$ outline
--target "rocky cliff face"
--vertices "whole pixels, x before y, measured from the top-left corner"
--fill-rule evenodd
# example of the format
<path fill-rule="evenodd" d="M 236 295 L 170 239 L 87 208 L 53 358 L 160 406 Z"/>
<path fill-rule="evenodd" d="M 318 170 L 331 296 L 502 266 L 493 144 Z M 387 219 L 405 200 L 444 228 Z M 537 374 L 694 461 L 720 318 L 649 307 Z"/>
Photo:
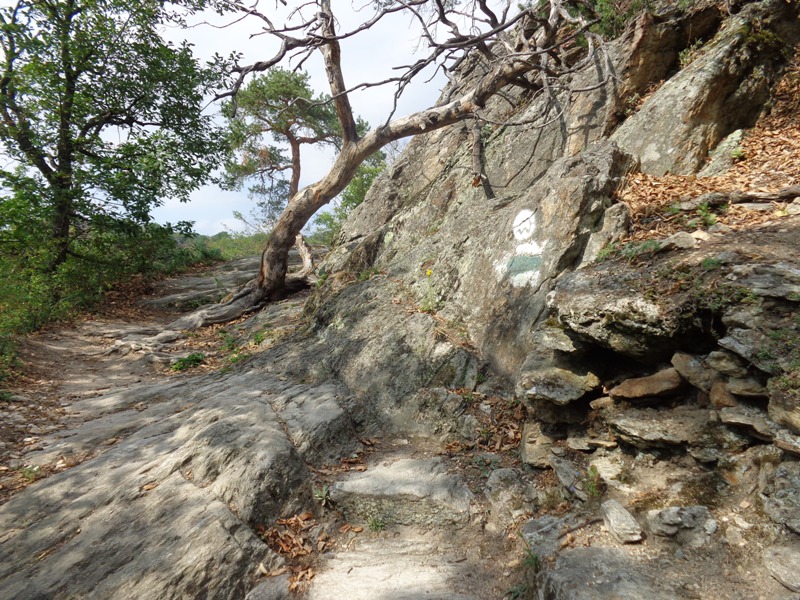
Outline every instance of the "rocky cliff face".
<path fill-rule="evenodd" d="M 485 125 L 481 131 L 484 178 L 477 186 L 472 177 L 472 141 L 467 126 L 460 125 L 418 138 L 379 181 L 345 227 L 338 245 L 319 270 L 326 278 L 317 299 L 316 326 L 322 340 L 337 331 L 327 367 L 357 389 L 363 387 L 365 368 L 414 381 L 409 390 L 428 380 L 455 385 L 474 384 L 475 367 L 466 368 L 462 348 L 504 376 L 519 380 L 523 363 L 542 354 L 541 325 L 552 314 L 546 300 L 566 274 L 593 264 L 602 248 L 628 235 L 629 210 L 613 196 L 626 177 L 638 170 L 653 173 L 698 171 L 717 143 L 734 130 L 752 125 L 768 104 L 770 90 L 786 61 L 785 52 L 800 35 L 795 6 L 782 2 L 748 3 L 733 17 L 712 6 L 689 14 L 675 12 L 640 18 L 623 37 L 607 47 L 601 62 L 575 77 L 588 92 L 530 101 L 522 89 L 493 100 L 491 118 L 494 123 L 537 122 L 540 126 Z M 655 350 L 665 343 L 657 334 L 648 344 Z M 365 334 L 372 331 L 385 332 L 376 343 Z M 684 342 L 693 339 L 689 330 L 675 333 Z M 692 53 L 698 56 L 682 69 L 679 63 Z"/>

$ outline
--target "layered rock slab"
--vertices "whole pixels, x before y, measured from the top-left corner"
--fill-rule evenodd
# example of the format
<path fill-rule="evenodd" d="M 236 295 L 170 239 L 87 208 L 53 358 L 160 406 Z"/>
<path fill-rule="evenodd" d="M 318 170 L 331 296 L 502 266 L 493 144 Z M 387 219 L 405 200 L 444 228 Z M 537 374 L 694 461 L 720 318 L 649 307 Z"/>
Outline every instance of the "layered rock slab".
<path fill-rule="evenodd" d="M 252 529 L 302 507 L 307 500 L 303 498 L 308 472 L 305 461 L 351 450 L 354 440 L 352 430 L 342 410 L 335 411 L 336 397 L 333 387 L 294 386 L 253 372 L 231 375 L 223 382 L 212 376 L 184 380 L 183 395 L 170 386 L 174 414 L 163 417 L 163 404 L 156 403 L 161 419 L 143 423 L 140 428 L 93 459 L 27 488 L 0 508 L 0 585 L 5 597 L 42 598 L 240 598 L 245 595 L 259 562 L 270 568 L 282 561 L 256 535 Z M 293 422 L 295 431 L 287 433 L 286 422 Z M 315 414 L 304 420 L 302 410 Z M 153 395 L 164 391 L 152 386 Z M 327 428 L 318 421 L 327 417 Z"/>

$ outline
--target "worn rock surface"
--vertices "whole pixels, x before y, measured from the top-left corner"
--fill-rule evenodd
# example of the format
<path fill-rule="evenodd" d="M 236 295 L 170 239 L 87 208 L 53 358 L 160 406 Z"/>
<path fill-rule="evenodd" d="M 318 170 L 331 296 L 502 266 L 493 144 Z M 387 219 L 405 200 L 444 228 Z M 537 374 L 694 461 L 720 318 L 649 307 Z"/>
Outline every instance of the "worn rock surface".
<path fill-rule="evenodd" d="M 469 520 L 472 495 L 456 477 L 447 474 L 445 465 L 441 461 L 429 460 L 401 459 L 389 464 L 374 465 L 365 472 L 338 483 L 331 488 L 331 498 L 346 514 L 368 516 L 378 518 L 387 523 L 406 525 L 457 524 Z"/>

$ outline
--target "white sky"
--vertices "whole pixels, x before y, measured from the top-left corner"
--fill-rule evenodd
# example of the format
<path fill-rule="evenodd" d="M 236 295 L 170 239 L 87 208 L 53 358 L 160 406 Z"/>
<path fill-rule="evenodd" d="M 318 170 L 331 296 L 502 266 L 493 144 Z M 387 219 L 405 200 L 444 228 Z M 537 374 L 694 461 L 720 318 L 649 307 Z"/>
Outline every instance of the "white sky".
<path fill-rule="evenodd" d="M 412 63 L 417 40 L 408 15 L 381 21 L 374 29 L 342 41 L 342 59 L 345 82 L 349 87 L 363 81 L 382 80 L 392 75 L 391 66 Z M 275 41 L 266 35 L 250 37 L 260 30 L 261 22 L 251 16 L 227 28 L 217 28 L 201 23 L 205 20 L 217 26 L 234 21 L 233 16 L 221 17 L 213 12 L 192 20 L 196 25 L 189 30 L 167 29 L 165 36 L 175 41 L 185 39 L 194 45 L 195 54 L 201 59 L 208 59 L 216 53 L 226 56 L 233 52 L 243 52 L 242 65 L 273 57 L 277 46 Z M 253 204 L 245 192 L 226 192 L 214 186 L 207 186 L 194 192 L 190 202 L 167 201 L 152 213 L 157 222 L 195 221 L 196 232 L 210 235 L 226 229 L 239 230 L 241 224 L 232 216 L 233 210 L 248 214 Z M 353 93 L 350 98 L 354 111 L 373 125 L 385 120 L 392 106 L 392 86 L 383 86 Z M 442 76 L 427 84 L 423 73 L 405 92 L 395 116 L 401 116 L 433 104 L 439 95 L 443 82 Z M 304 148 L 302 185 L 311 184 L 325 174 L 332 160 L 332 155 Z M 332 0 L 334 10 L 340 20 L 339 32 L 370 16 L 368 12 L 354 13 L 349 0 Z M 321 58 L 317 54 L 302 67 L 310 74 L 312 87 L 318 92 L 329 92 Z M 261 2 L 263 11 L 276 20 L 274 2 Z"/>

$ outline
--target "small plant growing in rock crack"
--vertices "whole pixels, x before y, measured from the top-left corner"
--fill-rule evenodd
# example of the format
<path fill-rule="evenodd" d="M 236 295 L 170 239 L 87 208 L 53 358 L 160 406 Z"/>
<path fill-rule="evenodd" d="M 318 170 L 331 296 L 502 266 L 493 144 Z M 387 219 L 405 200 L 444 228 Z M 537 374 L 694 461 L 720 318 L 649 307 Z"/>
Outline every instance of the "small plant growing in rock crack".
<path fill-rule="evenodd" d="M 313 493 L 314 500 L 323 508 L 328 508 L 332 505 L 332 501 L 329 488 L 327 485 L 323 485 L 318 488 L 314 488 Z"/>
<path fill-rule="evenodd" d="M 235 350 L 238 345 L 237 338 L 230 333 L 226 331 L 221 331 L 219 334 L 223 341 L 223 350 L 229 352 Z"/>
<path fill-rule="evenodd" d="M 371 268 L 360 272 L 357 276 L 357 280 L 361 283 L 370 279 L 375 275 L 380 274 L 380 269 L 376 268 Z"/>
<path fill-rule="evenodd" d="M 206 358 L 205 354 L 197 352 L 195 352 L 183 357 L 179 358 L 175 360 L 171 367 L 172 370 L 180 372 L 200 365 L 204 363 Z"/>
<path fill-rule="evenodd" d="M 717 216 L 708 204 L 702 204 L 696 208 L 696 212 L 698 216 L 695 218 L 691 219 L 686 223 L 688 227 L 696 228 L 702 225 L 709 227 L 717 222 Z"/>
<path fill-rule="evenodd" d="M 425 292 L 420 307 L 420 312 L 429 313 L 436 312 L 441 307 L 441 303 L 437 297 L 436 291 L 431 280 L 433 273 L 432 269 L 425 270 L 426 284 Z"/>
<path fill-rule="evenodd" d="M 386 524 L 383 518 L 377 516 L 373 516 L 368 519 L 367 525 L 370 531 L 377 533 L 384 531 L 386 528 Z"/>
<path fill-rule="evenodd" d="M 702 260 L 700 265 L 703 270 L 708 271 L 718 269 L 723 264 L 720 260 L 715 258 L 707 257 Z"/>
<path fill-rule="evenodd" d="M 539 571 L 541 567 L 541 559 L 538 553 L 534 552 L 532 548 L 526 543 L 525 556 L 524 556 L 522 564 L 524 568 L 531 571 L 535 573 Z"/>
<path fill-rule="evenodd" d="M 583 487 L 587 495 L 591 498 L 596 498 L 600 497 L 602 490 L 602 480 L 597 467 L 593 465 L 589 467 L 583 480 Z"/>
<path fill-rule="evenodd" d="M 25 479 L 29 482 L 33 482 L 41 478 L 45 475 L 41 470 L 39 466 L 26 466 L 19 469 L 19 474 Z"/>
<path fill-rule="evenodd" d="M 503 597 L 503 600 L 521 600 L 529 596 L 529 586 L 525 583 L 521 583 L 507 590 Z"/>

